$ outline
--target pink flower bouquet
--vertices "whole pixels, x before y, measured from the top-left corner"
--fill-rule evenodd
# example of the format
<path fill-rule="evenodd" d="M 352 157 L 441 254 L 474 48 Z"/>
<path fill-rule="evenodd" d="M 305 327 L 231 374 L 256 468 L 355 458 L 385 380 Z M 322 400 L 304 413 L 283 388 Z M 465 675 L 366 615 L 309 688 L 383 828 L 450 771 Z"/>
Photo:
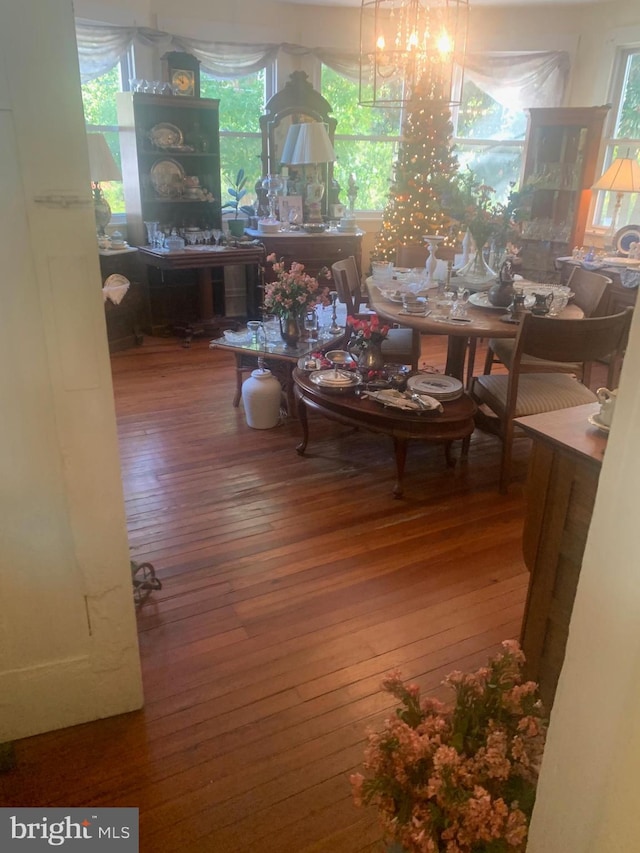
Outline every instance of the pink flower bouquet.
<path fill-rule="evenodd" d="M 264 307 L 269 311 L 281 317 L 291 314 L 298 316 L 302 316 L 317 304 L 330 305 L 328 285 L 319 283 L 318 277 L 328 282 L 331 278 L 331 271 L 326 267 L 320 270 L 317 278 L 306 274 L 304 265 L 294 261 L 287 270 L 282 260 L 276 262 L 275 255 L 271 254 L 266 258 L 267 262 L 272 264 L 272 268 L 277 277 L 275 281 L 269 282 L 265 285 L 264 298 Z"/>
<path fill-rule="evenodd" d="M 403 703 L 380 734 L 370 734 L 365 757 L 366 776 L 355 774 L 351 778 L 356 804 L 375 804 L 387 839 L 395 842 L 410 853 L 524 853 L 533 808 L 539 768 L 546 735 L 546 723 L 535 682 L 523 682 L 521 670 L 525 659 L 516 642 L 503 642 L 503 652 L 490 660 L 487 666 L 468 676 L 455 671 L 444 681 L 455 690 L 455 702 L 449 707 L 434 699 L 421 699 L 417 685 L 404 686 L 397 673 L 391 674 L 382 685 Z"/>

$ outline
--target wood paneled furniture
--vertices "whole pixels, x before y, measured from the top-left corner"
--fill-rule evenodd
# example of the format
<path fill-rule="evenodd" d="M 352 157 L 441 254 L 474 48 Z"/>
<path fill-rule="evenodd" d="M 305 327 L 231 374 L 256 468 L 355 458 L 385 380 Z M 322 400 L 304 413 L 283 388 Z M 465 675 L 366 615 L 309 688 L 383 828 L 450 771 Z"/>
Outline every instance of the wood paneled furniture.
<path fill-rule="evenodd" d="M 128 235 L 130 244 L 141 246 L 148 242 L 144 221 L 157 221 L 164 228 L 221 228 L 221 206 L 218 101 L 214 99 L 168 96 L 128 92 L 117 95 L 117 102 Z M 214 200 L 209 200 L 184 184 L 184 177 L 198 177 L 200 188 L 206 188 Z"/>
<path fill-rule="evenodd" d="M 293 260 L 304 264 L 306 271 L 314 276 L 323 266 L 330 267 L 335 262 L 352 256 L 356 258 L 359 272 L 361 268 L 361 251 L 363 232 L 359 230 L 353 233 L 339 233 L 331 230 L 316 234 L 308 234 L 302 231 L 288 232 L 279 232 L 275 234 L 264 234 L 257 230 L 247 229 L 246 233 L 253 238 L 261 241 L 267 254 L 275 253 L 277 260 L 283 259 L 287 268 Z"/>
<path fill-rule="evenodd" d="M 573 605 L 607 440 L 605 434 L 589 424 L 588 417 L 598 411 L 597 403 L 518 419 L 515 423 L 533 439 L 526 490 L 526 510 L 523 539 L 524 559 L 531 574 L 520 640 L 526 659 L 526 677 L 539 682 L 541 696 L 548 712 L 551 708 L 563 661 Z"/>
<path fill-rule="evenodd" d="M 451 442 L 469 437 L 473 431 L 476 406 L 466 394 L 453 401 L 443 403 L 443 412 L 425 412 L 417 414 L 384 406 L 372 399 L 358 396 L 350 392 L 345 393 L 325 392 L 312 383 L 306 373 L 296 368 L 293 372 L 294 392 L 298 405 L 298 413 L 303 432 L 302 440 L 296 449 L 303 456 L 308 443 L 309 433 L 307 409 L 344 424 L 390 436 L 393 440 L 396 468 L 396 481 L 393 491 L 394 497 L 401 498 L 403 493 L 403 482 L 408 440 L 417 440 L 444 444 L 448 465 L 454 464 L 450 454 Z"/>
<path fill-rule="evenodd" d="M 108 298 L 104 304 L 109 348 L 110 352 L 117 352 L 142 343 L 144 333 L 151 332 L 151 321 L 148 289 L 145 275 L 140 266 L 137 249 L 132 248 L 121 250 L 99 250 L 99 255 L 102 285 L 110 275 L 122 275 L 130 281 L 129 289 L 120 303 L 115 305 Z"/>
<path fill-rule="evenodd" d="M 595 181 L 597 160 L 604 122 L 610 105 L 588 108 L 530 108 L 521 186 L 532 188 L 530 216 L 523 226 L 522 252 L 523 275 L 537 281 L 552 281 L 554 276 L 554 261 L 557 256 L 570 254 L 573 246 L 582 246 L 592 192 L 591 187 Z"/>

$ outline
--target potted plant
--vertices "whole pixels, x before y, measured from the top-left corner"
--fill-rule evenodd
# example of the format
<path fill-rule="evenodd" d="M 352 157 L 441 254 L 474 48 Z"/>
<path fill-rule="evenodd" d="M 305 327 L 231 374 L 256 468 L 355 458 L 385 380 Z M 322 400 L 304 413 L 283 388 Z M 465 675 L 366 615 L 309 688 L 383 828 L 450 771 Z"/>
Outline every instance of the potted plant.
<path fill-rule="evenodd" d="M 247 179 L 244 170 L 241 168 L 238 172 L 233 186 L 228 188 L 228 193 L 231 198 L 222 205 L 222 211 L 227 210 L 233 210 L 235 214 L 234 218 L 229 220 L 228 224 L 230 233 L 236 237 L 242 237 L 244 233 L 245 225 L 244 219 L 239 219 L 239 213 L 243 213 L 250 217 L 255 214 L 252 206 L 239 204 L 247 193 L 246 185 Z"/>

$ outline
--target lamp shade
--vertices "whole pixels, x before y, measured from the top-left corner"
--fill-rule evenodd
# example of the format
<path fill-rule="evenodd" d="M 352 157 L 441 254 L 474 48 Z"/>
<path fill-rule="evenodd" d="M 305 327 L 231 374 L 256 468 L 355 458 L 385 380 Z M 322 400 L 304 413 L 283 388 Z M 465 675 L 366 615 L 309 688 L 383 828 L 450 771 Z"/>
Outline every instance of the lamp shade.
<path fill-rule="evenodd" d="M 121 181 L 122 177 L 121 172 L 113 157 L 103 133 L 89 133 L 87 137 L 89 156 L 90 172 L 91 182 L 96 183 L 108 181 Z"/>
<path fill-rule="evenodd" d="M 289 127 L 281 155 L 280 162 L 285 165 L 291 165 L 293 162 L 292 158 L 295 150 L 295 148 L 302 125 L 300 124 L 293 124 Z"/>
<path fill-rule="evenodd" d="M 300 124 L 294 149 L 289 162 L 293 165 L 315 164 L 332 162 L 336 160 L 335 152 L 325 125 L 319 121 Z"/>
<path fill-rule="evenodd" d="M 628 157 L 622 158 L 620 157 L 615 159 L 609 167 L 593 186 L 592 189 L 619 193 L 630 192 L 640 192 L 640 166 L 635 158 Z"/>

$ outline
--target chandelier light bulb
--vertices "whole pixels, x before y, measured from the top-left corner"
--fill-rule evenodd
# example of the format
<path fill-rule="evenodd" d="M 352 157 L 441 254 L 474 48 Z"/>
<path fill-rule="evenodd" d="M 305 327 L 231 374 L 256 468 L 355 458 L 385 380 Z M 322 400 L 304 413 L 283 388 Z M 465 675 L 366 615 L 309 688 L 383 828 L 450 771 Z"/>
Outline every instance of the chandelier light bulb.
<path fill-rule="evenodd" d="M 447 55 L 451 53 L 453 49 L 453 42 L 451 38 L 447 32 L 444 29 L 437 40 L 437 47 L 439 52 L 443 55 Z"/>
<path fill-rule="evenodd" d="M 385 43 L 384 34 L 383 36 L 382 34 L 378 36 L 376 43 L 376 48 L 379 50 L 384 50 L 385 48 Z"/>

